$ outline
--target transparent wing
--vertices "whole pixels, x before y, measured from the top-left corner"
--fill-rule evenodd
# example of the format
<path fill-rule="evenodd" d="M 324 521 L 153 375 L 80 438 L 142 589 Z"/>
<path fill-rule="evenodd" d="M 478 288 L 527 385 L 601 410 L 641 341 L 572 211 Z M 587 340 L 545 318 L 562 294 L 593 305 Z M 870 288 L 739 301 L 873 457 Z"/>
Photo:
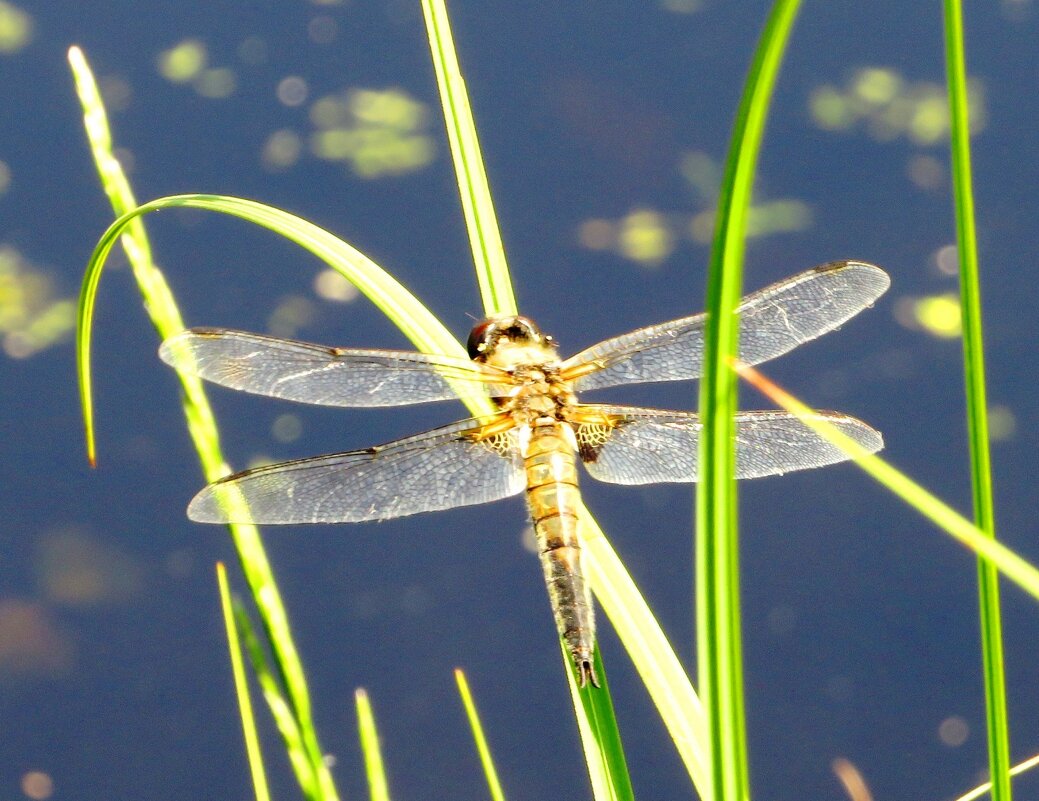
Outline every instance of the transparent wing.
<path fill-rule="evenodd" d="M 873 303 L 891 284 L 887 274 L 878 267 L 860 262 L 842 261 L 819 266 L 746 296 L 737 309 L 740 319 L 740 359 L 750 364 L 756 364 L 778 356 L 837 327 Z M 562 366 L 564 377 L 569 372 L 576 375 L 575 390 L 580 391 L 631 383 L 694 379 L 701 376 L 706 315 L 701 314 L 644 328 L 597 344 L 568 359 Z M 590 362 L 600 368 L 582 376 Z"/>
<path fill-rule="evenodd" d="M 632 485 L 663 482 L 693 482 L 698 480 L 698 443 L 702 427 L 697 414 L 619 406 L 581 405 L 580 410 L 605 415 L 610 424 L 591 423 L 575 425 L 580 454 L 589 473 L 601 481 Z M 782 411 L 740 412 L 736 418 L 736 478 L 753 478 L 824 466 L 848 460 L 845 453 L 829 443 L 790 414 Z M 870 452 L 879 451 L 883 446 L 882 434 L 861 421 L 838 412 L 819 412 L 816 416 L 829 422 Z"/>
<path fill-rule="evenodd" d="M 296 460 L 248 470 L 209 485 L 196 495 L 188 507 L 188 516 L 197 522 L 218 523 L 231 522 L 269 524 L 354 522 L 394 518 L 418 513 L 491 502 L 519 493 L 526 484 L 515 429 L 478 440 L 483 427 L 478 420 L 467 420 L 370 449 Z"/>
<path fill-rule="evenodd" d="M 510 377 L 502 370 L 466 360 L 407 351 L 343 349 L 223 329 L 196 328 L 179 333 L 163 342 L 158 353 L 163 361 L 179 369 L 224 386 L 256 394 L 321 405 L 356 407 L 394 406 L 458 398 L 451 382 L 480 386 L 493 394 L 500 394 Z"/>

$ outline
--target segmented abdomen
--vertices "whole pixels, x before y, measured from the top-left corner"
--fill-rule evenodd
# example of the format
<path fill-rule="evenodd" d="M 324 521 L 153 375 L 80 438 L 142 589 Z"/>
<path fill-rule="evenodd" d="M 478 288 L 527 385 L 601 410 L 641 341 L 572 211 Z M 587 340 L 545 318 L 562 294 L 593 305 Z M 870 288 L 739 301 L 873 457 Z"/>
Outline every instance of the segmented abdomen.
<path fill-rule="evenodd" d="M 590 592 L 585 583 L 581 567 L 577 512 L 580 505 L 574 449 L 564 423 L 553 421 L 534 425 L 525 457 L 528 504 L 537 536 L 538 550 L 558 629 L 568 646 L 578 670 L 579 683 L 583 686 L 587 681 L 598 684 L 593 665 L 594 621 Z"/>

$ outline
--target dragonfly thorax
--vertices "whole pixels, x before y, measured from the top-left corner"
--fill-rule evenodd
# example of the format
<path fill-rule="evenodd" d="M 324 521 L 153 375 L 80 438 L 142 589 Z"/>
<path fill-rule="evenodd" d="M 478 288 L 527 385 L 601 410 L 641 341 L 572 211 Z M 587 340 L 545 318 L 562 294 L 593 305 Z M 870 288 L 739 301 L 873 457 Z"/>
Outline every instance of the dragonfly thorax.
<path fill-rule="evenodd" d="M 566 409 L 577 402 L 569 382 L 562 378 L 557 360 L 549 364 L 519 364 L 510 369 L 514 382 L 508 398 L 501 399 L 503 408 L 511 413 L 514 419 L 521 425 L 529 425 L 538 419 L 564 419 Z"/>

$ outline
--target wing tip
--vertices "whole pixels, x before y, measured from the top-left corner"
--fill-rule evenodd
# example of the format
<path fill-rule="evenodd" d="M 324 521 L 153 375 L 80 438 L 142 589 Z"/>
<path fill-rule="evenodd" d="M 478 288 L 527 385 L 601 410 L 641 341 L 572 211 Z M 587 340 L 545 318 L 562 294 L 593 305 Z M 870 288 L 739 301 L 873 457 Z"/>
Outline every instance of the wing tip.
<path fill-rule="evenodd" d="M 158 351 L 159 358 L 165 363 L 173 367 L 177 367 L 177 357 L 176 353 L 180 347 L 179 343 L 183 342 L 184 334 L 187 332 L 182 331 L 163 340 L 159 346 Z"/>
<path fill-rule="evenodd" d="M 865 441 L 860 441 L 860 445 L 871 454 L 875 454 L 884 449 L 885 443 L 881 432 L 863 423 L 864 428 L 868 430 L 864 432 L 867 437 Z"/>
<path fill-rule="evenodd" d="M 886 446 L 881 432 L 859 418 L 839 412 L 828 410 L 817 410 L 816 414 L 824 421 L 837 426 L 838 430 L 845 436 L 850 438 L 860 447 L 872 454 L 877 453 Z M 849 455 L 848 460 L 854 458 Z"/>
<path fill-rule="evenodd" d="M 828 262 L 812 269 L 814 273 L 830 273 L 857 274 L 863 282 L 868 280 L 876 292 L 877 297 L 889 288 L 891 281 L 889 274 L 882 268 L 874 264 L 854 259 L 845 259 Z"/>
<path fill-rule="evenodd" d="M 215 500 L 215 496 L 210 487 L 206 487 L 194 496 L 187 507 L 187 517 L 194 522 L 212 524 L 226 523 L 231 522 Z"/>
<path fill-rule="evenodd" d="M 168 365 L 182 371 L 195 372 L 192 368 L 195 364 L 195 350 L 191 343 L 200 337 L 213 336 L 215 329 L 199 328 L 192 328 L 182 330 L 164 339 L 159 346 L 158 353 L 160 359 Z"/>

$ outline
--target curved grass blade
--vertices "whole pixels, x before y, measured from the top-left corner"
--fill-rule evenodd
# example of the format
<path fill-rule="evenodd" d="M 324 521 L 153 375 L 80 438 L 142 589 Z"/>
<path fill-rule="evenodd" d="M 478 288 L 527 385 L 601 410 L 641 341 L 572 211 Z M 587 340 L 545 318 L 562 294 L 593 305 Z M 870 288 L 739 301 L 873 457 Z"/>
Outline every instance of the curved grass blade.
<path fill-rule="evenodd" d="M 808 427 L 845 452 L 868 474 L 959 542 L 972 550 L 988 564 L 993 566 L 1039 601 L 1039 570 L 997 540 L 992 539 L 986 533 L 917 483 L 879 457 L 870 453 L 820 417 L 813 417 L 814 411 L 768 379 L 756 369 L 734 359 L 732 368 L 742 377 L 783 408 L 797 415 Z"/>
<path fill-rule="evenodd" d="M 68 56 L 84 112 L 86 132 L 104 189 L 116 214 L 128 220 L 115 230 L 129 232 L 121 239 L 151 320 L 162 340 L 183 329 L 182 318 L 161 272 L 154 265 L 144 225 L 131 210 L 136 203 L 126 177 L 112 151 L 112 141 L 104 108 L 92 74 L 80 49 L 72 47 Z M 318 786 L 323 799 L 337 799 L 337 794 L 314 729 L 304 672 L 293 640 L 282 601 L 256 527 L 239 525 L 229 527 L 239 560 L 258 609 L 308 754 L 307 777 L 301 778 L 301 784 Z M 215 421 L 199 379 L 181 374 L 186 422 L 200 459 L 206 480 L 211 482 L 229 472 L 221 451 Z M 79 309 L 77 361 L 89 456 L 94 463 L 92 408 L 89 378 L 89 326 L 102 260 L 88 267 Z M 103 250 L 106 255 L 115 241 L 114 237 Z"/>
<path fill-rule="evenodd" d="M 459 691 L 484 773 L 488 784 L 489 793 L 492 801 L 506 801 L 493 761 L 489 746 L 476 707 L 474 699 L 464 673 L 461 669 L 455 668 L 454 673 Z"/>
<path fill-rule="evenodd" d="M 422 7 L 443 109 L 451 152 L 486 316 L 517 314 L 517 307 L 478 140 L 475 123 L 456 54 L 444 0 L 422 0 Z"/>
<path fill-rule="evenodd" d="M 390 801 L 388 783 L 381 751 L 377 729 L 372 708 L 367 692 L 362 687 L 355 690 L 355 700 L 357 711 L 360 743 L 365 765 L 371 801 Z"/>
<path fill-rule="evenodd" d="M 978 262 L 969 136 L 967 86 L 962 8 L 960 0 L 943 0 L 946 67 L 950 117 L 951 156 L 959 259 L 966 401 L 974 514 L 976 525 L 992 539 L 996 536 L 988 423 L 979 266 Z M 983 660 L 990 776 L 994 777 L 992 801 L 1011 801 L 1010 753 L 1003 641 L 997 570 L 991 565 L 978 560 L 979 610 Z"/>
<path fill-rule="evenodd" d="M 244 669 L 240 643 L 225 566 L 222 562 L 217 562 L 216 568 L 221 607 L 228 641 L 229 653 L 236 693 L 238 701 L 247 755 L 256 801 L 269 801 L 270 796 L 265 773 L 261 749 Z"/>
<path fill-rule="evenodd" d="M 772 92 L 789 35 L 800 4 L 798 0 L 777 0 L 767 20 L 747 76 L 732 135 L 720 196 L 707 291 L 708 319 L 699 406 L 703 427 L 698 460 L 704 470 L 697 488 L 696 565 L 696 619 L 699 687 L 704 700 L 710 749 L 710 784 L 706 797 L 723 801 L 743 801 L 750 797 L 746 747 L 738 573 L 738 553 L 734 419 L 737 409 L 736 379 L 726 361 L 738 352 L 738 319 L 734 312 L 741 298 L 744 242 L 756 164 Z"/>
<path fill-rule="evenodd" d="M 97 289 L 104 263 L 111 249 L 127 227 L 144 214 L 167 208 L 196 208 L 232 215 L 259 224 L 295 242 L 321 259 L 353 283 L 422 351 L 467 358 L 464 349 L 439 321 L 400 284 L 364 255 L 326 230 L 287 212 L 253 201 L 229 196 L 188 194 L 156 199 L 126 212 L 111 225 L 99 241 L 90 259 L 81 290 L 78 323 L 78 356 L 80 368 L 80 387 L 88 440 L 88 452 L 94 453 L 92 415 L 93 406 L 90 379 L 90 355 L 91 325 Z M 489 414 L 493 408 L 484 396 L 459 388 L 459 395 L 475 414 Z"/>

